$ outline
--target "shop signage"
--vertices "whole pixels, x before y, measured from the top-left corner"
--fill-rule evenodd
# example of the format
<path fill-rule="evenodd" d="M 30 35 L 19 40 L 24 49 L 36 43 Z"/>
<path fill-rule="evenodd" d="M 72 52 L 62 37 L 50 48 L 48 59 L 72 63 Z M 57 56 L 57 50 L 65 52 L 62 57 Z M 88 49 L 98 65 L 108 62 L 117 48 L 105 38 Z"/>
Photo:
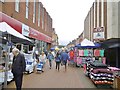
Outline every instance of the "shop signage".
<path fill-rule="evenodd" d="M 29 26 L 28 26 L 24 24 L 22 24 L 22 34 L 26 36 L 29 36 L 29 32 L 30 34 L 29 30 Z"/>
<path fill-rule="evenodd" d="M 98 28 L 94 28 L 93 33 L 93 37 L 96 41 L 96 39 L 103 40 L 104 40 L 105 37 L 104 32 L 104 27 L 96 27 Z"/>
<path fill-rule="evenodd" d="M 51 43 L 51 41 L 52 39 L 46 35 L 43 35 L 45 34 L 38 32 L 40 31 L 35 30 L 32 28 L 30 28 L 30 32 L 29 36 L 38 40 L 44 41 L 50 43 Z"/>

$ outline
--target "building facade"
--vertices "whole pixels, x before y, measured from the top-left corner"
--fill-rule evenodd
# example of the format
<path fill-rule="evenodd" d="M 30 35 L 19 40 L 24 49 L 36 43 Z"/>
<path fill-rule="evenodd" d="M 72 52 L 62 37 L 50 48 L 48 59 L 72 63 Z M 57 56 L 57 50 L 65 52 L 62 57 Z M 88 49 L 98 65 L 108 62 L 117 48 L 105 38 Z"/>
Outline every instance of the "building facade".
<path fill-rule="evenodd" d="M 111 1 L 107 0 L 95 0 L 95 1 L 90 9 L 90 10 L 84 21 L 84 38 L 86 38 L 92 41 L 97 42 L 103 41 L 107 39 L 114 38 L 120 38 L 119 33 L 120 29 L 119 31 L 119 15 L 120 17 L 119 12 L 119 2 L 120 4 L 119 0 L 112 1 L 112 0 Z"/>
<path fill-rule="evenodd" d="M 119 31 L 120 27 L 120 0 L 95 0 L 95 1 L 90 9 L 90 12 L 89 10 L 88 14 L 85 19 L 84 24 L 84 38 L 86 38 L 94 42 L 101 42 L 103 41 L 104 43 L 108 41 L 109 41 L 109 45 L 107 42 L 106 46 L 108 47 L 103 47 L 108 49 L 105 49 L 105 53 L 106 61 L 108 65 L 113 66 L 120 67 L 119 62 L 119 60 L 120 56 L 118 55 L 120 48 L 119 39 L 120 41 L 120 34 L 119 36 L 120 30 Z"/>
<path fill-rule="evenodd" d="M 34 40 L 35 40 L 36 44 L 36 45 L 39 50 L 48 49 L 51 47 L 52 35 L 52 19 L 48 12 L 47 12 L 45 8 L 39 0 L 24 0 L 24 2 L 22 2 L 19 0 L 12 0 L 12 2 L 8 2 L 7 0 L 0 0 L 0 4 L 1 8 L 0 11 L 0 15 L 1 17 L 0 22 L 5 22 L 7 23 L 13 28 L 17 31 L 25 36 L 26 36 Z"/>
<path fill-rule="evenodd" d="M 59 45 L 58 38 L 58 36 L 55 31 L 55 28 L 53 28 L 52 37 L 52 47 L 55 47 Z"/>

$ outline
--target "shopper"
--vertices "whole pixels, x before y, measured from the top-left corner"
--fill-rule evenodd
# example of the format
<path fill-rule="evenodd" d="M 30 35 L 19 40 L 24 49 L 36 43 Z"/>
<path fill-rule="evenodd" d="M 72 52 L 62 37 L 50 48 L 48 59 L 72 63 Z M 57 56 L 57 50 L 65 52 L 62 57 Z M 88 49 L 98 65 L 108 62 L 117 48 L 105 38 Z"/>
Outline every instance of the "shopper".
<path fill-rule="evenodd" d="M 56 63 L 56 70 L 57 68 L 59 72 L 61 60 L 60 52 L 57 52 L 55 59 Z"/>
<path fill-rule="evenodd" d="M 54 59 L 54 57 L 52 53 L 51 54 L 51 50 L 48 54 L 47 58 L 49 61 L 50 70 L 52 66 L 52 62 Z"/>
<path fill-rule="evenodd" d="M 70 59 L 71 60 L 75 59 L 74 58 L 74 51 L 71 49 L 69 53 Z"/>
<path fill-rule="evenodd" d="M 44 52 L 43 51 L 41 55 L 40 56 L 40 60 L 39 58 L 40 62 L 43 62 L 43 67 L 42 72 L 44 72 L 44 68 L 46 61 L 47 58 Z"/>
<path fill-rule="evenodd" d="M 65 65 L 65 72 L 67 69 L 67 60 L 69 60 L 69 55 L 65 52 L 64 48 L 63 51 L 61 54 L 61 60 L 63 65 Z"/>
<path fill-rule="evenodd" d="M 21 90 L 22 84 L 23 72 L 25 71 L 26 67 L 25 58 L 23 54 L 21 54 L 17 48 L 15 48 L 12 50 L 14 57 L 13 58 L 12 71 L 14 78 L 17 90 Z"/>

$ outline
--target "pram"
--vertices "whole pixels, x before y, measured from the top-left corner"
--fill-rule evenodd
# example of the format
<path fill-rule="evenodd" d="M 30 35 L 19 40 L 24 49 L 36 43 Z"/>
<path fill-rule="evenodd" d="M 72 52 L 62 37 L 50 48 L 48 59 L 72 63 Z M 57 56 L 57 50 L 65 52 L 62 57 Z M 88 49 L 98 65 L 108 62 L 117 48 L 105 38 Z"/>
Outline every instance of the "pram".
<path fill-rule="evenodd" d="M 44 64 L 45 63 L 41 62 L 37 65 L 36 69 L 38 74 L 39 71 L 40 73 L 43 72 L 43 66 Z"/>

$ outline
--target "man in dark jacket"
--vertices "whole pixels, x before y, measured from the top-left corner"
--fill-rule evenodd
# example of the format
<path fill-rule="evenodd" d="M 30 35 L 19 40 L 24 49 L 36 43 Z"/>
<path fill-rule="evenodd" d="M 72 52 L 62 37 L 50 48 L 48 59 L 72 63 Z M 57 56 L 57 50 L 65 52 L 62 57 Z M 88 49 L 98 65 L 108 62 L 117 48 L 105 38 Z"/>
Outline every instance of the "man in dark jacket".
<path fill-rule="evenodd" d="M 12 67 L 12 71 L 14 78 L 17 90 L 21 90 L 22 84 L 23 72 L 25 71 L 26 65 L 24 55 L 20 53 L 18 49 L 16 48 L 15 47 L 12 51 L 14 55 Z"/>

